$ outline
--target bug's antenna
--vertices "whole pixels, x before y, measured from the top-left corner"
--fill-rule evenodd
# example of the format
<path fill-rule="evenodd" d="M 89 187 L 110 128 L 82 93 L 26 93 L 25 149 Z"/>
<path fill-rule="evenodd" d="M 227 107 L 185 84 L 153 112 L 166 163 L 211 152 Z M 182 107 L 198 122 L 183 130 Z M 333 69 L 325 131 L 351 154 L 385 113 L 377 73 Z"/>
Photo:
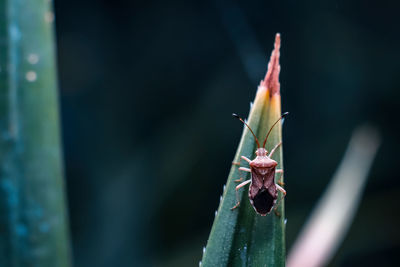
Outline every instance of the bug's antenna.
<path fill-rule="evenodd" d="M 275 125 L 282 119 L 287 115 L 289 114 L 289 112 L 285 112 L 271 127 L 264 141 L 263 145 L 264 149 L 268 138 L 268 137 L 272 130 Z"/>
<path fill-rule="evenodd" d="M 240 117 L 237 114 L 233 113 L 232 116 L 236 118 L 246 125 L 251 132 L 254 137 L 257 144 L 257 147 L 260 148 L 260 145 L 258 140 L 254 133 L 247 123 Z"/>

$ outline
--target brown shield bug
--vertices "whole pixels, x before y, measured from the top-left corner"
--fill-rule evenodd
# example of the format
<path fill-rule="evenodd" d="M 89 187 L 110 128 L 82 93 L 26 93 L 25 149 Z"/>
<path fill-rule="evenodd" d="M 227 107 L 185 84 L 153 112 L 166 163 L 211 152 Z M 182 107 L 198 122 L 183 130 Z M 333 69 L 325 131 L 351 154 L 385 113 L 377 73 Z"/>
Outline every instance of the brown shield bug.
<path fill-rule="evenodd" d="M 286 112 L 273 124 L 265 139 L 262 147 L 261 148 L 257 138 L 252 130 L 246 122 L 236 114 L 231 114 L 236 118 L 246 125 L 254 137 L 257 144 L 256 157 L 253 161 L 244 156 L 240 157 L 249 163 L 250 168 L 240 167 L 239 170 L 249 172 L 251 173 L 251 179 L 243 182 L 236 186 L 236 190 L 237 204 L 232 209 L 232 210 L 238 207 L 240 203 L 238 194 L 238 190 L 242 187 L 250 183 L 249 192 L 249 200 L 256 212 L 262 216 L 266 216 L 272 209 L 276 203 L 278 196 L 277 190 L 281 191 L 285 197 L 286 191 L 279 185 L 275 183 L 275 173 L 281 173 L 281 178 L 283 174 L 283 169 L 276 169 L 278 163 L 271 158 L 275 151 L 280 146 L 282 142 L 280 142 L 273 148 L 269 154 L 265 147 L 269 135 L 274 126 L 289 113 Z M 242 178 L 235 181 L 240 182 Z M 238 163 L 234 163 L 233 164 L 238 165 Z"/>

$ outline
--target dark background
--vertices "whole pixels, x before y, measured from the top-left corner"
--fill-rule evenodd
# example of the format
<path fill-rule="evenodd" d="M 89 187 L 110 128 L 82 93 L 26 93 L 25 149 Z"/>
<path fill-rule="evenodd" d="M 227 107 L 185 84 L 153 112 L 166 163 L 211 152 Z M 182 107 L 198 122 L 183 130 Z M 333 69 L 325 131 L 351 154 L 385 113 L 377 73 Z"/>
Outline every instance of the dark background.
<path fill-rule="evenodd" d="M 364 197 L 350 231 L 331 266 L 395 266 L 400 245 L 400 236 L 398 155 L 400 148 L 398 133 L 399 70 L 400 65 L 399 4 L 395 1 L 255 1 L 143 1 L 57 0 L 55 4 L 62 121 L 66 176 L 75 266 L 197 266 L 212 224 L 214 216 L 243 127 L 230 116 L 233 111 L 246 116 L 258 84 L 264 76 L 276 31 L 282 34 L 281 73 L 282 110 L 291 113 L 284 126 L 284 156 L 285 166 L 288 248 L 292 244 L 301 227 L 339 164 L 353 130 L 363 123 L 373 124 L 380 130 L 383 142 L 373 166 Z"/>

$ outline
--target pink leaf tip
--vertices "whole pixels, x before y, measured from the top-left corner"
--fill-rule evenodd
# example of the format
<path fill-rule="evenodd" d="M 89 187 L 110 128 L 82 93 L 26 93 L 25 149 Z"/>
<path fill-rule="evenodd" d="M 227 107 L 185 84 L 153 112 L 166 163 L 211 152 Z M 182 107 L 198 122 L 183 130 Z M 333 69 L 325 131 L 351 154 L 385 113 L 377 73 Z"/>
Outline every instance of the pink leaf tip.
<path fill-rule="evenodd" d="M 264 80 L 261 81 L 260 86 L 266 87 L 267 90 L 270 90 L 270 96 L 274 95 L 275 94 L 280 94 L 280 85 L 279 81 L 280 65 L 279 63 L 280 51 L 281 38 L 279 33 L 277 33 L 275 39 L 274 49 L 271 54 L 270 60 L 268 66 L 268 70 Z"/>

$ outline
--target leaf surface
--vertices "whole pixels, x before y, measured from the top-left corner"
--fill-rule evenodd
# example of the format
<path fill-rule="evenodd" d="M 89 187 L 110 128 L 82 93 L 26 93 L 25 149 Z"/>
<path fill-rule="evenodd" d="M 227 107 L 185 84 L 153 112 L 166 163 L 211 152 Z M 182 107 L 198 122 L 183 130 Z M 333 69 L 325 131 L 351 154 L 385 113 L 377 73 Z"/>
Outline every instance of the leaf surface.
<path fill-rule="evenodd" d="M 239 166 L 232 165 L 219 207 L 216 215 L 202 260 L 201 266 L 285 266 L 285 235 L 284 212 L 284 200 L 280 201 L 277 211 L 281 216 L 276 215 L 272 212 L 266 216 L 259 216 L 250 204 L 248 197 L 248 186 L 239 190 L 240 206 L 232 212 L 231 208 L 236 204 L 235 188 L 237 184 L 235 180 L 241 178 L 250 179 L 250 173 L 238 171 Z M 266 76 L 258 88 L 247 122 L 259 139 L 261 144 L 273 124 L 281 115 L 281 103 L 279 77 L 280 67 L 279 63 L 280 35 L 276 34 L 275 47 L 272 53 Z M 255 158 L 256 143 L 250 131 L 245 127 L 233 162 L 241 162 L 240 166 L 248 167 L 248 163 L 240 159 L 241 155 L 251 159 Z M 282 139 L 280 122 L 273 129 L 268 139 L 266 147 L 269 152 Z M 282 157 L 282 146 L 280 146 L 272 158 L 278 162 L 278 169 L 283 168 Z M 275 181 L 279 178 L 280 174 L 276 174 Z M 281 198 L 281 192 L 277 198 Z"/>

